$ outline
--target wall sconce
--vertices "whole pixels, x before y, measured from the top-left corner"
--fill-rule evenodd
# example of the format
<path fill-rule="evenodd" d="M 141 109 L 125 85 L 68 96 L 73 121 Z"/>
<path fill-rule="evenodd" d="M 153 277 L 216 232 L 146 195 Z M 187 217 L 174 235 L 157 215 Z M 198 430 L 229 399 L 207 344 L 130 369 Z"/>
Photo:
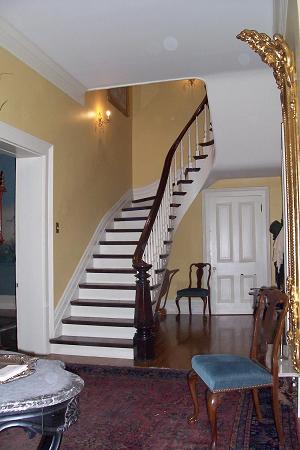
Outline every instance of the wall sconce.
<path fill-rule="evenodd" d="M 199 79 L 191 78 L 189 79 L 184 80 L 184 87 L 187 89 L 191 89 L 197 86 L 199 82 L 202 82 Z"/>
<path fill-rule="evenodd" d="M 105 117 L 104 119 L 100 111 L 97 112 L 95 116 L 96 123 L 95 124 L 96 129 L 98 128 L 102 128 L 105 124 L 109 124 L 110 123 L 111 111 L 109 110 L 108 109 L 105 113 Z"/>

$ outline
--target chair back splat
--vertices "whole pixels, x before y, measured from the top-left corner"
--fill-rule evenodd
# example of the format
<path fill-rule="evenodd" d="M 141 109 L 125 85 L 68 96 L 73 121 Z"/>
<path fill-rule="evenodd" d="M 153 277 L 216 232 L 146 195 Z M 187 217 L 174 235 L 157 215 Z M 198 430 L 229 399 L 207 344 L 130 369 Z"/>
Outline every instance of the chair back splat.
<path fill-rule="evenodd" d="M 281 337 L 284 329 L 284 320 L 288 310 L 288 296 L 277 289 L 264 289 L 260 295 L 254 321 L 254 328 L 250 356 L 251 359 L 261 364 L 271 371 L 272 375 L 278 377 L 278 357 Z"/>
<path fill-rule="evenodd" d="M 191 298 L 197 297 L 203 299 L 203 315 L 205 315 L 207 302 L 208 303 L 209 315 L 211 315 L 210 292 L 211 264 L 207 263 L 191 263 L 189 270 L 189 284 L 188 288 L 180 289 L 182 290 L 177 291 L 176 298 L 175 302 L 176 302 L 179 316 L 180 314 L 179 300 L 184 297 L 187 297 L 189 301 L 189 313 L 192 314 L 191 305 Z M 196 268 L 196 287 L 193 287 L 193 277 L 195 270 Z M 206 282 L 204 286 L 205 273 L 207 274 Z"/>

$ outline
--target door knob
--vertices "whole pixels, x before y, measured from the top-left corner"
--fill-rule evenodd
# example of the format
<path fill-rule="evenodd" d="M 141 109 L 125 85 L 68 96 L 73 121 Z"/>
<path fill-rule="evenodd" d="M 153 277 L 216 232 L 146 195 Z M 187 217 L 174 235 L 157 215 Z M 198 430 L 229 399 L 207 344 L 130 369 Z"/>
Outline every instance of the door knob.
<path fill-rule="evenodd" d="M 216 271 L 216 267 L 213 267 L 213 271 Z"/>

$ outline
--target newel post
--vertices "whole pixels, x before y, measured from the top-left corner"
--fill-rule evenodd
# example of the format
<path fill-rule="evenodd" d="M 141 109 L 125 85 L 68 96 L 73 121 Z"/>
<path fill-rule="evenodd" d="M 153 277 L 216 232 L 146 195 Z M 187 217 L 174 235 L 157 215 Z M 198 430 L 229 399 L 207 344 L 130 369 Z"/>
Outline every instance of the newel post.
<path fill-rule="evenodd" d="M 137 361 L 142 361 L 149 360 L 154 358 L 154 343 L 155 341 L 153 331 L 154 320 L 153 316 L 149 278 L 150 276 L 148 272 L 152 266 L 142 261 L 142 262 L 133 266 L 137 270 L 136 279 L 136 295 L 135 308 L 134 325 L 136 329 L 136 332 L 133 339 L 134 353 L 134 359 Z"/>

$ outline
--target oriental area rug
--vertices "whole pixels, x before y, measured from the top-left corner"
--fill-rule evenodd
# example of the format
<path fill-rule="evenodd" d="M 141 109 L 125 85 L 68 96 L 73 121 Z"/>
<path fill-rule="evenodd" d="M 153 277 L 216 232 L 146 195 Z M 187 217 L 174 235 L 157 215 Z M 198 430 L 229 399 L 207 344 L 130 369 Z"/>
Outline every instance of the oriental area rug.
<path fill-rule="evenodd" d="M 186 380 L 187 372 L 178 370 L 147 368 L 126 368 L 78 365 L 70 365 L 66 368 L 84 378 L 85 386 L 80 396 L 80 419 L 64 434 L 61 450 L 207 450 L 210 442 L 210 429 L 205 406 L 205 386 L 199 382 L 199 400 L 202 407 L 199 422 L 194 425 L 187 424 L 187 418 L 192 412 L 192 404 Z M 250 393 L 227 393 L 218 410 L 218 444 L 217 449 L 222 450 L 255 450 L 275 450 L 279 448 L 270 401 L 270 389 L 260 390 L 260 398 L 264 420 L 260 424 L 256 419 Z M 299 450 L 292 390 L 289 382 L 286 378 L 281 384 L 281 399 L 283 422 L 286 444 L 284 448 L 288 450 Z M 33 450 L 37 448 L 38 438 L 29 439 L 23 430 L 15 429 L 0 433 L 0 450 Z"/>

